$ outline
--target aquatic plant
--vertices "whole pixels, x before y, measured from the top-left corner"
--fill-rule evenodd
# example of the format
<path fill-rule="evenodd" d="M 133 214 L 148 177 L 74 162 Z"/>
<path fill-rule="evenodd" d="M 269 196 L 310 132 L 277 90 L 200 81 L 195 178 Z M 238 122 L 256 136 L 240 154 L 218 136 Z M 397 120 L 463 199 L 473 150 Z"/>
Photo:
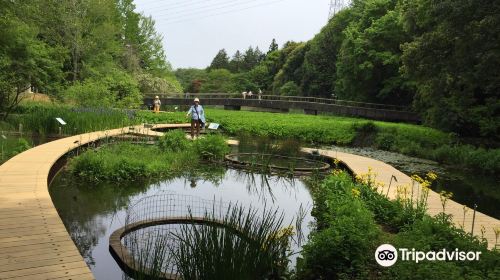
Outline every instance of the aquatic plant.
<path fill-rule="evenodd" d="M 163 151 L 174 152 L 181 152 L 187 150 L 189 147 L 190 143 L 186 136 L 185 132 L 183 130 L 175 129 L 177 130 L 172 130 L 167 132 L 160 138 L 158 142 L 159 146 Z"/>
<path fill-rule="evenodd" d="M 113 128 L 117 128 L 137 123 L 134 112 L 129 110 L 122 110 L 107 108 L 78 108 L 61 105 L 33 104 L 29 103 L 23 105 L 18 109 L 17 114 L 11 116 L 7 121 L 13 126 L 17 128 L 21 124 L 24 132 L 33 133 L 38 133 L 43 135 L 59 133 L 59 127 L 61 127 L 61 132 L 66 135 L 70 135 Z M 58 117 L 63 119 L 68 124 L 60 125 L 56 120 Z"/>
<path fill-rule="evenodd" d="M 259 135 L 276 139 L 292 139 L 303 142 L 321 144 L 353 145 L 359 134 L 367 134 L 371 137 L 364 137 L 363 145 L 370 146 L 376 148 L 434 160 L 459 166 L 473 168 L 482 172 L 500 172 L 500 149 L 496 148 L 485 149 L 462 144 L 454 135 L 428 127 L 410 124 L 366 120 L 355 118 L 332 116 L 314 116 L 298 114 L 281 114 L 243 111 L 230 111 L 208 108 L 206 114 L 209 122 L 216 122 L 221 124 L 221 129 L 231 135 L 247 134 L 254 138 Z M 186 121 L 183 113 L 163 114 L 151 114 L 147 112 L 139 112 L 137 117 L 140 122 L 157 123 L 182 123 Z"/>
<path fill-rule="evenodd" d="M 240 206 L 230 206 L 227 211 L 222 222 L 225 227 L 207 226 L 196 226 L 188 225 L 182 226 L 180 231 L 176 234 L 179 241 L 178 247 L 173 252 L 174 259 L 179 273 L 183 279 L 280 279 L 287 274 L 289 244 L 293 231 L 288 227 L 283 228 L 284 214 L 276 210 L 265 210 L 261 213 L 251 207 L 247 210 Z M 203 219 L 207 220 L 216 219 L 217 215 L 208 212 Z"/>
<path fill-rule="evenodd" d="M 229 204 L 225 210 L 220 209 L 214 205 L 212 209 L 206 209 L 202 216 L 197 216 L 188 208 L 189 214 L 186 219 L 194 222 L 183 223 L 173 227 L 150 229 L 146 228 L 130 233 L 124 237 L 126 246 L 134 258 L 134 266 L 131 273 L 135 279 L 161 279 L 163 275 L 173 274 L 183 279 L 281 279 L 288 274 L 288 259 L 290 252 L 290 244 L 291 238 L 295 233 L 292 225 L 284 226 L 284 214 L 277 209 L 258 209 Z"/>
<path fill-rule="evenodd" d="M 229 147 L 226 142 L 226 139 L 222 135 L 216 134 L 210 134 L 200 138 L 194 142 L 194 146 L 196 151 L 202 158 L 206 160 L 219 161 L 223 160 L 225 155 L 230 151 Z"/>

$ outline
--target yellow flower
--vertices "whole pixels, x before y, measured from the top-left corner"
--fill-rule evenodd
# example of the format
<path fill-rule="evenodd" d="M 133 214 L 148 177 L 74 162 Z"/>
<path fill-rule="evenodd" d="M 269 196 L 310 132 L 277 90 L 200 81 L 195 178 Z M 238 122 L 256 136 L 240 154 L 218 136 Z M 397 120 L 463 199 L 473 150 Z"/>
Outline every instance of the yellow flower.
<path fill-rule="evenodd" d="M 437 175 L 437 174 L 431 171 L 427 173 L 426 176 L 429 180 L 430 178 L 430 181 L 432 181 L 436 180 L 438 176 Z"/>
<path fill-rule="evenodd" d="M 357 188 L 353 188 L 352 190 L 351 188 L 352 195 L 357 198 L 360 196 L 360 190 Z"/>
<path fill-rule="evenodd" d="M 411 180 L 412 179 L 417 182 L 420 183 L 424 182 L 424 180 L 418 175 L 415 174 L 411 176 Z"/>

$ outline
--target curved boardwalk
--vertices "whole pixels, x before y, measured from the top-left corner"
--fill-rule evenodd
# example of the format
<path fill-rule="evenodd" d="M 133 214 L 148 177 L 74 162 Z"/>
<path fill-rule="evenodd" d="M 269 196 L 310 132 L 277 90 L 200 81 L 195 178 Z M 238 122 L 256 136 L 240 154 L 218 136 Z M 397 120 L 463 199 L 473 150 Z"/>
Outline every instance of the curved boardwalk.
<path fill-rule="evenodd" d="M 92 274 L 69 235 L 54 206 L 48 191 L 48 180 L 49 172 L 58 159 L 76 147 L 107 137 L 130 132 L 145 134 L 156 134 L 140 126 L 135 126 L 134 129 L 125 128 L 89 133 L 65 138 L 35 147 L 14 157 L 0 166 L 0 280 L 10 279 L 14 280 L 29 279 L 65 279 L 69 280 L 94 279 Z M 158 127 L 184 127 L 187 125 L 162 125 Z"/>
<path fill-rule="evenodd" d="M 385 194 L 389 185 L 392 176 L 396 177 L 398 182 L 392 181 L 388 196 L 391 199 L 396 199 L 397 195 L 397 185 L 405 185 L 412 186 L 412 181 L 410 177 L 390 165 L 375 159 L 365 157 L 346 153 L 329 150 L 318 150 L 320 154 L 328 157 L 335 158 L 342 162 L 355 174 L 367 174 L 370 167 L 376 175 L 376 181 L 381 182 L 385 185 L 384 194 Z M 495 245 L 495 237 L 494 228 L 500 229 L 500 220 L 494 218 L 476 211 L 474 230 L 474 235 L 482 237 L 481 229 L 484 231 L 484 237 L 488 242 L 488 246 L 491 250 Z M 472 231 L 473 210 L 469 208 L 464 218 L 464 210 L 463 205 L 449 199 L 446 203 L 445 212 L 452 215 L 453 223 L 458 227 L 462 227 L 467 233 Z M 442 212 L 442 207 L 440 195 L 430 189 L 427 202 L 428 206 L 428 214 L 432 216 L 436 215 Z M 413 193 L 416 195 L 421 193 L 421 187 L 417 184 L 413 184 Z M 317 149 L 303 149 L 310 152 Z"/>
<path fill-rule="evenodd" d="M 36 147 L 20 154 L 0 166 L 0 280 L 11 279 L 15 280 L 28 279 L 65 279 L 69 280 L 94 279 L 92 274 L 66 230 L 53 204 L 48 191 L 48 173 L 57 160 L 69 151 L 79 146 L 107 137 L 131 132 L 144 135 L 159 136 L 163 134 L 151 131 L 137 125 L 134 129 L 125 128 L 89 133 L 65 138 Z M 321 154 L 338 159 L 343 162 L 356 174 L 366 174 L 370 166 L 377 175 L 377 180 L 388 184 L 392 175 L 396 176 L 399 184 L 411 184 L 411 179 L 393 167 L 380 161 L 360 156 L 327 150 L 319 150 Z M 495 236 L 492 228 L 500 228 L 500 221 L 477 211 L 474 234 L 479 234 L 483 225 L 485 232 L 484 237 L 488 240 L 490 249 L 494 246 Z M 453 216 L 456 225 L 462 225 L 463 209 L 462 205 L 449 200 L 445 211 Z M 430 191 L 428 200 L 429 214 L 434 215 L 441 211 L 441 204 L 438 193 Z M 467 212 L 464 229 L 470 231 L 472 225 L 472 211 Z M 187 124 L 155 125 L 155 128 L 189 127 Z M 390 198 L 396 198 L 396 187 L 394 186 L 389 194 Z M 235 140 L 230 144 L 238 144 Z"/>

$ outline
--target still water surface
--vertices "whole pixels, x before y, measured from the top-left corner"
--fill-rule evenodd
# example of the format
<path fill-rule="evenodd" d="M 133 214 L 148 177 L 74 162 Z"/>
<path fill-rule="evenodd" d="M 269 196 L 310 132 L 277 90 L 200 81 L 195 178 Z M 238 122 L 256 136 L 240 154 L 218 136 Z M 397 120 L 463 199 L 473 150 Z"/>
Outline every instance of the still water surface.
<path fill-rule="evenodd" d="M 108 248 L 108 239 L 112 232 L 124 225 L 127 207 L 142 198 L 167 192 L 174 192 L 178 194 L 192 195 L 206 199 L 212 199 L 241 204 L 247 207 L 251 206 L 258 209 L 263 209 L 265 205 L 279 208 L 285 213 L 285 221 L 284 225 L 288 225 L 295 217 L 300 206 L 306 209 L 307 213 L 303 221 L 302 231 L 306 237 L 310 230 L 308 225 L 313 222 L 310 212 L 312 205 L 312 199 L 308 189 L 304 182 L 299 179 L 285 179 L 272 176 L 250 175 L 236 169 L 219 169 L 220 174 L 209 178 L 184 176 L 158 182 L 133 182 L 126 184 L 114 184 L 106 183 L 89 185 L 80 181 L 67 172 L 61 172 L 54 180 L 50 187 L 50 192 L 53 201 L 71 236 L 90 267 L 96 279 L 121 279 L 125 276 L 110 254 Z M 292 246 L 293 250 L 298 250 L 298 246 Z"/>

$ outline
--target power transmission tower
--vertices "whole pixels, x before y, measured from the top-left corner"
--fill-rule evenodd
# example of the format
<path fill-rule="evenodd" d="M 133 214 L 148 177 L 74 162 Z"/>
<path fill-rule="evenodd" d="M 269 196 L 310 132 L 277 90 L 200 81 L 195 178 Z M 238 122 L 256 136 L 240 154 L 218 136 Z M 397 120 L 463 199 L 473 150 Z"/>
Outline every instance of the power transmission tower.
<path fill-rule="evenodd" d="M 341 10 L 345 8 L 350 5 L 351 0 L 331 0 L 330 3 L 329 19 L 330 19 L 337 13 Z"/>

